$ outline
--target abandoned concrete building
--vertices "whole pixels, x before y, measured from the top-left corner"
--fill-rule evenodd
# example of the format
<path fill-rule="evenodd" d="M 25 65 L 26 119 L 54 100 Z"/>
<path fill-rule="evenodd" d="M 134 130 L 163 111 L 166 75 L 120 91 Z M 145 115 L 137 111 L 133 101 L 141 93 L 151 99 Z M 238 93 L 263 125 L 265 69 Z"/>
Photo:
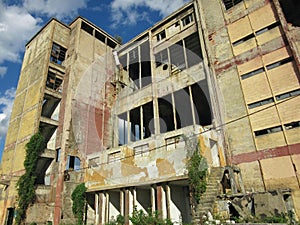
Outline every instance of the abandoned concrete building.
<path fill-rule="evenodd" d="M 65 224 L 73 223 L 71 192 L 79 184 L 84 182 L 87 189 L 87 208 L 85 217 L 87 224 L 104 224 L 122 214 L 129 225 L 128 217 L 135 207 L 139 210 L 158 210 L 163 218 L 169 218 L 176 224 L 192 223 L 208 212 L 225 216 L 261 217 L 291 211 L 296 221 L 300 216 L 300 36 L 299 0 L 209 0 L 194 0 L 162 20 L 127 43 L 122 45 L 110 35 L 82 17 L 77 17 L 69 26 L 55 19 L 49 21 L 27 44 L 3 154 L 2 165 L 0 212 L 1 224 L 13 225 L 17 203 L 16 181 L 24 172 L 25 145 L 33 134 L 40 131 L 47 143 L 47 147 L 39 157 L 36 174 L 36 201 L 27 210 L 26 222 Z M 190 154 L 197 149 L 206 160 L 208 168 L 207 189 L 196 208 L 192 206 L 186 165 Z"/>

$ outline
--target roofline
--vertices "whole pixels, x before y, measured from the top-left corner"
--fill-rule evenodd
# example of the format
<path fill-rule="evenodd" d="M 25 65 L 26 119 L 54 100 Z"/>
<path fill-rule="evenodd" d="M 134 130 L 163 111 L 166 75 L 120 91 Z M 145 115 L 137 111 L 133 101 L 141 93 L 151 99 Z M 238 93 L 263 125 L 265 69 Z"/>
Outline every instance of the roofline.
<path fill-rule="evenodd" d="M 57 19 L 56 18 L 52 18 L 36 33 L 25 45 L 25 47 L 30 44 L 31 41 L 42 32 L 43 28 L 44 29 L 53 21 L 57 22 L 69 29 L 71 28 L 67 25 L 63 23 Z"/>
<path fill-rule="evenodd" d="M 121 43 L 119 42 L 113 37 L 105 31 L 96 25 L 91 22 L 85 18 L 81 16 L 77 16 L 69 25 L 69 28 L 76 20 L 81 19 L 83 20 L 90 25 L 96 28 L 102 32 L 107 36 L 112 39 L 118 44 L 121 45 Z"/>

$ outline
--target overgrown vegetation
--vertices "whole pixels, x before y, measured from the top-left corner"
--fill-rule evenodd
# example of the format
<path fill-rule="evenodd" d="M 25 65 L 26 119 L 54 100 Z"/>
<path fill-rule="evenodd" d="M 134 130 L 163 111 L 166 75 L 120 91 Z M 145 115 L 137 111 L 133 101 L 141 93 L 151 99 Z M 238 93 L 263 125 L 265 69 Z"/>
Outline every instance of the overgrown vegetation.
<path fill-rule="evenodd" d="M 35 201 L 35 193 L 36 171 L 37 161 L 39 156 L 45 147 L 45 141 L 43 136 L 38 132 L 31 137 L 29 141 L 26 145 L 26 156 L 24 161 L 25 173 L 19 179 L 17 183 L 18 198 L 17 200 L 18 204 L 16 220 L 16 224 L 20 224 L 25 221 L 27 208 Z"/>
<path fill-rule="evenodd" d="M 190 157 L 187 164 L 188 176 L 189 184 L 195 200 L 197 204 L 199 203 L 201 196 L 206 190 L 207 180 L 206 182 L 207 174 L 207 164 L 205 158 L 201 156 L 198 148 L 197 148 Z"/>
<path fill-rule="evenodd" d="M 131 220 L 132 225 L 173 225 L 173 224 L 170 219 L 161 219 L 158 211 L 152 212 L 152 210 L 150 208 L 146 214 L 143 210 L 137 210 L 136 206 L 133 211 L 131 216 L 129 218 L 130 222 Z M 106 224 L 107 225 L 123 225 L 125 224 L 125 220 L 123 216 L 119 215 L 116 219 L 117 220 L 113 220 Z"/>
<path fill-rule="evenodd" d="M 83 223 L 84 214 L 85 210 L 86 202 L 86 192 L 87 188 L 86 188 L 84 183 L 80 183 L 82 184 L 77 185 L 73 192 L 72 193 L 71 197 L 73 202 L 72 209 L 72 211 L 74 215 L 77 220 L 77 225 L 82 225 Z"/>

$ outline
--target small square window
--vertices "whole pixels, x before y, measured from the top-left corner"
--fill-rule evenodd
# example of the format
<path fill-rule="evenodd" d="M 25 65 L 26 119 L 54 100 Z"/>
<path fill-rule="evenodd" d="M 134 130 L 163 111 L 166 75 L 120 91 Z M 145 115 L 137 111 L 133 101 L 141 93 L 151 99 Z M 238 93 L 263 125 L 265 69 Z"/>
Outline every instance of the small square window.
<path fill-rule="evenodd" d="M 188 15 L 182 19 L 182 25 L 185 26 L 189 24 L 193 21 L 193 17 L 192 14 L 190 14 Z"/>
<path fill-rule="evenodd" d="M 157 41 L 158 41 L 162 40 L 166 38 L 166 33 L 164 29 L 163 31 L 162 31 L 156 35 L 157 39 Z"/>

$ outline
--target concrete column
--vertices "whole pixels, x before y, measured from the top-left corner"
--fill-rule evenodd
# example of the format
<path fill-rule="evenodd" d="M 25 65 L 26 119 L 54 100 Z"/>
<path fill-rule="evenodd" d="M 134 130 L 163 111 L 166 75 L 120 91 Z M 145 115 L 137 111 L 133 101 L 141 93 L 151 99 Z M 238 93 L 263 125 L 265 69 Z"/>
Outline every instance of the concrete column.
<path fill-rule="evenodd" d="M 107 208 L 106 210 L 106 195 L 104 193 L 100 193 L 99 196 L 99 221 L 99 225 L 103 225 L 106 223 L 106 219 L 105 217 Z"/>
<path fill-rule="evenodd" d="M 156 211 L 155 210 L 156 200 L 155 192 L 155 188 L 151 186 L 150 190 L 151 192 L 151 204 L 152 212 Z"/>
<path fill-rule="evenodd" d="M 164 219 L 167 218 L 167 214 L 166 199 L 166 194 L 163 186 L 162 185 L 158 185 L 157 188 L 157 210 L 159 211 L 160 215 L 160 217 Z"/>
<path fill-rule="evenodd" d="M 171 206 L 171 200 L 172 202 L 171 197 L 171 189 L 169 185 L 167 184 L 165 188 L 166 190 L 166 204 L 167 214 L 167 218 L 171 218 L 171 208 L 170 210 Z"/>
<path fill-rule="evenodd" d="M 95 193 L 95 224 L 98 225 L 99 223 L 99 194 L 97 193 Z"/>
<path fill-rule="evenodd" d="M 124 192 L 123 190 L 120 190 L 120 213 L 123 217 L 124 215 L 124 209 L 125 211 L 124 206 L 124 195 L 125 197 Z"/>

